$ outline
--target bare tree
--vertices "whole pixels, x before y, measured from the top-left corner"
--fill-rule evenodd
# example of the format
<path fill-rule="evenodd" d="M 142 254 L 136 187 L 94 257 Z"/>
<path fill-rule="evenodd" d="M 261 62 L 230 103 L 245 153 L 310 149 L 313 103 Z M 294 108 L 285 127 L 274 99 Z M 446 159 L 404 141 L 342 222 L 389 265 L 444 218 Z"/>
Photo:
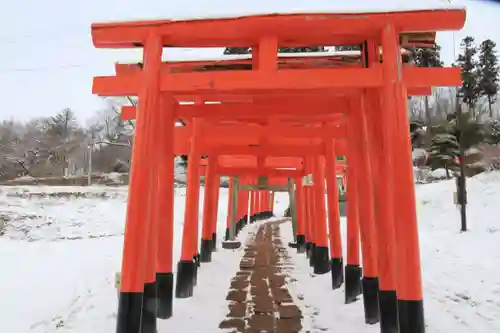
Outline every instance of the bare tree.
<path fill-rule="evenodd" d="M 423 98 L 420 96 L 414 96 L 408 100 L 408 107 L 409 117 L 411 121 L 419 121 L 425 123 L 423 108 Z"/>
<path fill-rule="evenodd" d="M 27 175 L 33 176 L 33 168 L 40 163 L 40 150 L 41 133 L 35 125 L 36 121 L 34 120 L 26 124 L 24 124 L 11 120 L 9 121 L 3 121 L 0 125 L 0 177 L 4 179 Z"/>
<path fill-rule="evenodd" d="M 105 172 L 116 171 L 128 171 L 130 166 L 131 150 L 133 143 L 133 137 L 135 129 L 135 120 L 122 120 L 120 112 L 121 105 L 131 105 L 136 106 L 136 100 L 132 98 L 123 97 L 125 98 L 106 98 L 106 108 L 97 111 L 93 118 L 88 122 L 88 136 L 91 138 L 92 144 L 95 148 L 92 160 L 96 170 Z"/>
<path fill-rule="evenodd" d="M 132 148 L 132 142 L 135 129 L 135 120 L 122 120 L 120 110 L 123 105 L 129 104 L 136 106 L 136 100 L 129 97 L 125 98 L 110 98 L 106 99 L 106 108 L 98 111 L 89 124 L 89 128 L 93 135 L 95 144 L 100 145 L 111 145 L 122 146 Z"/>

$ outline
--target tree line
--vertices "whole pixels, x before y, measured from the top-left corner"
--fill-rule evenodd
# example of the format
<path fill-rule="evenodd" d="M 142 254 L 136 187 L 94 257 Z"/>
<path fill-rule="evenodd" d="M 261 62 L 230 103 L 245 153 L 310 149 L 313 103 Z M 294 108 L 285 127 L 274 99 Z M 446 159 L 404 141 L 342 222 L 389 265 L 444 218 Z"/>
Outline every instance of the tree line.
<path fill-rule="evenodd" d="M 497 99 L 499 87 L 499 68 L 497 51 L 495 42 L 489 39 L 483 41 L 477 46 L 473 37 L 467 36 L 460 42 L 460 52 L 456 60 L 452 65 L 461 68 L 462 85 L 458 89 L 452 88 L 435 88 L 432 96 L 416 97 L 410 101 L 411 138 L 414 148 L 425 148 L 426 155 L 423 163 L 433 169 L 442 168 L 446 170 L 447 178 L 451 177 L 450 171 L 458 171 L 461 160 L 466 169 L 475 172 L 498 166 L 500 154 L 498 147 L 500 140 L 500 117 Z M 412 50 L 413 60 L 418 67 L 442 67 L 443 63 L 440 58 L 440 48 L 438 44 L 431 48 L 416 48 Z"/>
<path fill-rule="evenodd" d="M 135 121 L 122 121 L 119 112 L 120 106 L 126 103 L 124 99 L 111 99 L 106 102 L 106 108 L 98 111 L 83 125 L 78 122 L 75 113 L 69 108 L 63 109 L 54 116 L 34 118 L 26 122 L 21 122 L 13 119 L 0 121 L 0 180 L 8 180 L 23 176 L 40 177 L 59 177 L 72 175 L 85 174 L 92 163 L 92 169 L 97 172 L 127 172 L 129 167 Z"/>
<path fill-rule="evenodd" d="M 51 176 L 61 176 L 88 172 L 91 163 L 93 172 L 127 172 L 129 168 L 135 121 L 123 121 L 119 115 L 120 106 L 128 104 L 135 105 L 136 100 L 129 97 L 107 98 L 105 108 L 96 112 L 84 125 L 79 124 L 74 113 L 70 108 L 62 110 L 52 117 L 35 118 L 27 122 L 5 120 L 0 123 L 0 180 L 10 179 L 22 176 L 44 177 Z M 425 162 L 430 168 L 444 168 L 449 171 L 457 167 L 456 159 L 460 154 L 460 144 L 465 150 L 484 144 L 496 147 L 500 142 L 500 115 L 497 101 L 499 68 L 495 42 L 487 39 L 476 46 L 473 37 L 465 37 L 461 44 L 461 52 L 453 65 L 461 68 L 463 85 L 458 89 L 444 88 L 434 88 L 432 96 L 412 97 L 409 101 L 410 135 L 414 148 L 426 149 L 428 157 Z M 428 48 L 417 48 L 410 50 L 410 60 L 420 67 L 437 67 L 443 65 L 440 56 L 440 47 L 435 45 Z M 280 47 L 278 53 L 326 52 L 332 49 L 338 51 L 361 50 L 360 46 L 345 45 L 333 47 L 318 46 L 308 47 Z M 224 55 L 237 54 L 251 54 L 251 47 L 229 47 L 224 50 Z M 188 156 L 181 156 L 186 166 Z"/>

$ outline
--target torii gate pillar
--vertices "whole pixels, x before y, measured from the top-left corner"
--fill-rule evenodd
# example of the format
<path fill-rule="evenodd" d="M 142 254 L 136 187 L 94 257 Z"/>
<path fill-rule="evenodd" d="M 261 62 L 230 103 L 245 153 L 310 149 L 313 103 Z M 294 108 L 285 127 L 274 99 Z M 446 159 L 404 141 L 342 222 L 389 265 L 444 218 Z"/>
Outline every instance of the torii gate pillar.
<path fill-rule="evenodd" d="M 417 220 L 411 152 L 411 144 L 408 136 L 409 130 L 409 124 L 407 116 L 407 91 L 402 79 L 402 65 L 399 53 L 398 33 L 393 24 L 388 23 L 382 31 L 383 66 L 385 83 L 382 90 L 386 112 L 395 116 L 394 126 L 387 130 L 393 134 L 394 149 L 385 153 L 391 154 L 394 165 L 393 180 L 394 188 L 393 195 L 394 207 L 398 207 L 395 217 L 396 248 L 397 286 L 397 298 L 400 333 L 425 333 L 423 302 Z"/>

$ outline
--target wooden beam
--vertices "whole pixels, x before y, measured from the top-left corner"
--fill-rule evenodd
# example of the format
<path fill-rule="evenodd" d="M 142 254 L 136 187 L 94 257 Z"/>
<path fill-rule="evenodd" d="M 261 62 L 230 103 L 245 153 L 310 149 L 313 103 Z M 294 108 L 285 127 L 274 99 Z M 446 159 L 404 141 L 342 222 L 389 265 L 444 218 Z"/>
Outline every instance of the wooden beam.
<path fill-rule="evenodd" d="M 461 69 L 458 67 L 408 67 L 403 69 L 403 79 L 405 83 L 407 83 L 409 87 L 421 88 L 432 87 L 446 87 L 459 86 L 462 84 L 461 77 Z"/>
<path fill-rule="evenodd" d="M 292 138 L 345 138 L 345 127 L 340 125 L 333 128 L 328 128 L 322 127 L 314 128 L 285 125 L 275 125 L 271 127 L 265 126 L 248 126 L 244 125 L 218 126 L 204 125 L 199 134 L 203 137 L 219 137 L 224 140 L 231 142 L 229 138 L 238 137 L 242 140 L 250 140 L 257 139 L 261 137 L 269 137 L 273 136 L 283 138 L 287 137 Z"/>
<path fill-rule="evenodd" d="M 221 155 L 217 157 L 217 162 L 219 166 L 224 167 L 257 167 L 257 157 L 253 156 L 241 155 Z M 303 169 L 303 157 L 266 157 L 264 160 L 264 166 L 267 168 L 271 168 L 275 169 L 280 168 L 284 168 Z"/>
<path fill-rule="evenodd" d="M 273 177 L 297 177 L 304 176 L 305 172 L 302 170 L 286 170 L 272 169 L 242 168 L 237 168 L 217 167 L 217 173 L 221 175 L 228 176 L 263 176 L 265 175 Z"/>
<path fill-rule="evenodd" d="M 286 185 L 288 177 L 282 176 L 278 176 L 274 175 L 276 176 L 267 176 L 268 180 L 267 181 L 268 185 L 277 186 L 282 185 Z M 241 181 L 240 184 L 243 185 L 253 185 L 257 184 L 257 177 L 241 177 Z"/>
<path fill-rule="evenodd" d="M 332 89 L 331 94 L 341 93 L 345 95 L 349 91 L 365 88 L 379 88 L 382 84 L 380 66 L 368 69 L 326 69 L 304 70 L 286 70 L 277 72 L 273 74 L 266 73 L 263 75 L 253 71 L 244 71 L 172 74 L 163 74 L 161 80 L 161 91 L 177 94 L 187 94 L 195 91 L 199 93 L 218 92 L 254 92 L 270 90 L 301 91 L 299 90 Z M 404 81 L 408 88 L 436 86 L 456 86 L 462 83 L 457 78 L 460 74 L 460 68 L 417 68 L 407 67 L 402 69 Z M 142 84 L 142 72 L 130 73 L 121 76 L 94 77 L 92 93 L 104 96 L 137 96 Z"/>
<path fill-rule="evenodd" d="M 304 121 L 304 116 L 321 118 L 322 117 L 344 114 L 349 112 L 348 106 L 345 100 L 337 98 L 322 99 L 320 98 L 312 100 L 295 100 L 292 95 L 288 100 L 285 99 L 281 102 L 270 100 L 268 104 L 264 101 L 255 103 L 249 100 L 240 103 L 236 102 L 232 102 L 217 104 L 210 104 L 178 105 L 175 111 L 177 117 L 184 119 L 196 117 L 203 117 L 233 119 L 249 119 L 273 117 L 284 117 L 303 116 L 297 120 Z M 121 109 L 121 118 L 124 120 L 131 120 L 136 118 L 136 106 L 123 106 Z M 425 96 L 431 95 L 431 88 L 427 87 L 415 87 L 408 89 L 408 95 L 413 96 Z M 315 98 L 311 96 L 308 98 Z"/>
<path fill-rule="evenodd" d="M 200 128 L 199 133 L 205 143 L 213 143 L 218 142 L 222 143 L 245 144 L 249 145 L 254 144 L 258 144 L 261 138 L 267 137 L 269 142 L 275 142 L 279 137 L 279 141 L 284 142 L 283 140 L 290 139 L 292 142 L 295 138 L 301 143 L 308 143 L 312 139 L 322 139 L 326 138 L 341 139 L 345 137 L 345 125 L 340 125 L 325 127 L 316 127 L 312 128 L 278 124 L 272 126 L 242 125 L 220 126 L 204 124 Z M 193 134 L 192 127 L 188 126 L 183 127 L 179 126 L 174 129 L 175 140 L 183 141 L 187 142 Z"/>
<path fill-rule="evenodd" d="M 315 156 L 324 154 L 324 148 L 322 144 L 316 144 L 314 145 L 270 145 L 262 147 L 234 145 L 218 146 L 214 146 L 207 149 L 207 154 L 228 155 L 238 155 L 267 156 L 295 157 L 304 156 Z"/>
<path fill-rule="evenodd" d="M 322 154 L 322 139 L 318 138 L 282 137 L 270 137 L 267 144 L 256 147 L 254 145 L 259 143 L 259 136 L 252 136 L 250 132 L 245 135 L 230 136 L 226 137 L 222 136 L 217 136 L 216 133 L 205 132 L 204 139 L 200 144 L 200 153 L 206 155 L 225 155 L 224 152 L 228 155 L 254 155 L 255 151 L 259 156 L 294 157 L 308 156 L 314 153 Z M 189 153 L 190 149 L 191 128 L 187 127 L 176 127 L 174 130 L 174 155 L 185 155 Z M 345 156 L 346 148 L 346 140 L 335 140 L 336 151 L 339 156 Z M 269 152 L 265 152 L 269 147 Z M 285 148 L 281 149 L 282 145 Z"/>
<path fill-rule="evenodd" d="M 346 91 L 350 89 L 374 88 L 382 85 L 381 69 L 363 68 L 341 68 L 339 69 L 286 70 L 270 73 L 261 73 L 257 71 L 234 71 L 194 73 L 163 74 L 161 78 L 161 91 L 169 92 L 175 94 L 185 94 L 195 92 L 225 92 L 275 90 L 287 90 L 292 91 L 336 88 L 340 91 Z M 93 93 L 104 96 L 114 96 L 137 95 L 142 85 L 142 72 L 126 74 L 119 76 L 95 77 L 93 85 Z"/>

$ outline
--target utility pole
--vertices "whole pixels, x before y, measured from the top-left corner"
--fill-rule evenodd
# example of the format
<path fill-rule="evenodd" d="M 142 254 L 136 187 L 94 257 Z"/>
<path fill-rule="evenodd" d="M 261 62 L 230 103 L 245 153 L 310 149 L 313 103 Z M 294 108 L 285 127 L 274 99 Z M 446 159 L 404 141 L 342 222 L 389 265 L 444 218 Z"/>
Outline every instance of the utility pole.
<path fill-rule="evenodd" d="M 92 154 L 94 146 L 94 142 L 93 135 L 92 136 L 91 141 L 88 147 L 89 148 L 88 159 L 88 186 L 91 186 L 92 184 Z"/>
<path fill-rule="evenodd" d="M 460 95 L 457 89 L 456 100 L 456 105 L 457 125 L 459 129 L 459 136 L 458 140 L 459 146 L 459 163 L 460 173 L 458 178 L 456 182 L 457 188 L 457 202 L 460 206 L 461 224 L 461 232 L 467 231 L 467 212 L 466 208 L 467 202 L 466 179 L 465 174 L 465 149 L 463 141 L 463 119 L 463 115 L 462 104 L 460 100 Z M 453 47 L 454 59 L 457 60 L 456 47 L 456 42 L 455 33 L 453 30 Z M 448 4 L 452 4 L 452 0 L 448 0 Z"/>
<path fill-rule="evenodd" d="M 457 180 L 457 201 L 460 206 L 461 224 L 461 232 L 467 231 L 467 218 L 466 214 L 467 212 L 466 208 L 467 202 L 466 179 L 465 172 L 465 163 L 464 159 L 465 155 L 465 149 L 463 141 L 463 117 L 462 106 L 460 102 L 458 94 L 457 95 L 457 123 L 459 130 L 459 136 L 458 140 L 459 146 L 459 160 L 460 174 Z"/>

